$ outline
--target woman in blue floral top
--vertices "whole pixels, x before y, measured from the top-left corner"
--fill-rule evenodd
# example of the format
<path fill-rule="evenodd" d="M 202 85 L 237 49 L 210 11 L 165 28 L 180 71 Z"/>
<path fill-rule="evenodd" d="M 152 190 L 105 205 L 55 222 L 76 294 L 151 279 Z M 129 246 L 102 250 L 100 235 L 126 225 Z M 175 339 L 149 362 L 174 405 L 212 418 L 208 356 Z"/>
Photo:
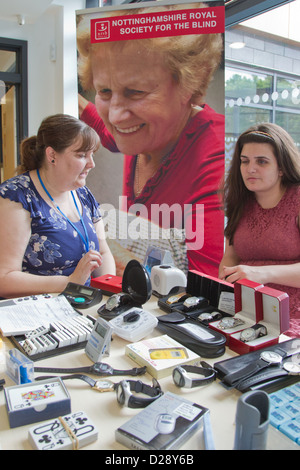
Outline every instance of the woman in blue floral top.
<path fill-rule="evenodd" d="M 18 175 L 0 184 L 0 238 L 1 242 L 0 257 L 0 296 L 5 298 L 44 293 L 62 292 L 69 282 L 89 285 L 90 275 L 115 274 L 115 263 L 106 241 L 99 205 L 90 191 L 85 185 L 89 171 L 94 168 L 93 152 L 99 148 L 99 138 L 94 130 L 81 121 L 71 116 L 59 114 L 44 119 L 36 136 L 25 139 L 21 145 L 21 165 L 18 169 Z"/>

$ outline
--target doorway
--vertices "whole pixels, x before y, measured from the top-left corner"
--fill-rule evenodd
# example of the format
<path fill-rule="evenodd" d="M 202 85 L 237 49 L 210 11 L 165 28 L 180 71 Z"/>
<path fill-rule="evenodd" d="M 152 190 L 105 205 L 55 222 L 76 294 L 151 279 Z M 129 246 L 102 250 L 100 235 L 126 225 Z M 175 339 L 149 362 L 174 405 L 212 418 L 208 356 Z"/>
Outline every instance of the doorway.
<path fill-rule="evenodd" d="M 16 168 L 20 161 L 19 154 L 19 146 L 22 139 L 27 136 L 28 122 L 27 78 L 27 41 L 23 41 L 4 38 L 0 38 L 0 126 L 1 130 L 0 135 L 0 183 L 15 175 Z"/>

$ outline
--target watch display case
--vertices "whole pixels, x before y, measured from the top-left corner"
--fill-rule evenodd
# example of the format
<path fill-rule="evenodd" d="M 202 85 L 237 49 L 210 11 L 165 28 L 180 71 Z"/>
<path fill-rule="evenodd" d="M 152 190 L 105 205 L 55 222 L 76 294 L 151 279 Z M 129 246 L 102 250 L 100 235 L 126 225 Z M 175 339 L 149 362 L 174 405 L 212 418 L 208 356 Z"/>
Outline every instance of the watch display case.
<path fill-rule="evenodd" d="M 158 306 L 164 311 L 168 313 L 175 311 L 186 313 L 190 316 L 197 317 L 202 313 L 210 313 L 216 311 L 216 310 L 223 314 L 234 314 L 234 288 L 233 284 L 227 282 L 195 270 L 188 271 L 187 280 L 187 285 L 185 290 L 177 295 L 177 300 L 175 295 L 164 296 L 158 300 Z M 191 302 L 196 298 L 200 299 L 200 302 L 195 302 L 194 308 L 191 304 L 191 308 L 186 308 L 189 304 L 188 297 L 192 297 Z"/>
<path fill-rule="evenodd" d="M 216 331 L 221 331 L 225 336 L 227 340 L 227 346 L 229 346 L 231 335 L 235 333 L 238 333 L 253 326 L 257 322 L 256 313 L 259 309 L 258 298 L 255 293 L 260 289 L 264 287 L 262 284 L 247 280 L 243 280 L 241 281 L 237 281 L 234 285 L 234 314 L 230 317 L 215 322 L 211 322 L 209 326 Z"/>
<path fill-rule="evenodd" d="M 279 335 L 283 333 L 289 329 L 289 297 L 287 293 L 265 286 L 258 288 L 255 292 L 255 309 L 251 318 L 252 322 L 251 328 L 255 330 L 258 324 L 266 328 L 266 334 L 252 338 L 252 340 L 245 342 L 241 340 L 241 332 L 230 334 L 229 348 L 240 354 L 242 354 L 273 345 L 279 342 Z M 235 295 L 236 311 L 242 314 L 239 310 L 241 308 L 243 301 L 247 294 L 244 288 L 248 281 L 243 280 L 236 283 L 235 288 Z"/>
<path fill-rule="evenodd" d="M 242 320 L 244 324 L 238 324 L 231 328 L 223 329 L 220 321 L 210 323 L 210 327 L 226 335 L 228 347 L 239 354 L 243 354 L 278 343 L 280 334 L 285 332 L 289 327 L 289 298 L 287 294 L 255 282 L 244 279 L 236 282 L 234 286 L 235 308 L 235 316 L 232 318 Z"/>

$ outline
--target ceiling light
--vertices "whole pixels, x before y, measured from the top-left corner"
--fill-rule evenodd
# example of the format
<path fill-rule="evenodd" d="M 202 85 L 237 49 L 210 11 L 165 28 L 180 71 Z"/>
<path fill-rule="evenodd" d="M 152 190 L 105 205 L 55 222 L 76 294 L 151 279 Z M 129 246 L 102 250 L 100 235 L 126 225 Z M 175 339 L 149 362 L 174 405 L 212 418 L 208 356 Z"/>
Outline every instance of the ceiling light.
<path fill-rule="evenodd" d="M 245 47 L 246 44 L 243 42 L 234 42 L 230 44 L 229 43 L 229 47 L 233 48 L 234 49 L 243 49 L 241 48 Z"/>

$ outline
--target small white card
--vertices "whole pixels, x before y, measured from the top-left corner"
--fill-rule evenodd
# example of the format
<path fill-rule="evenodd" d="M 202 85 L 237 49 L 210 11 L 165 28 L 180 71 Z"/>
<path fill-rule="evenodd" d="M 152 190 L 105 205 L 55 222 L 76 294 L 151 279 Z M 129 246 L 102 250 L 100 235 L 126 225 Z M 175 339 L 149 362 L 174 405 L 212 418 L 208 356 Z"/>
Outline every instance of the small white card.
<path fill-rule="evenodd" d="M 220 293 L 218 309 L 222 311 L 231 315 L 235 315 L 235 301 L 234 292 L 228 292 L 224 291 Z"/>

